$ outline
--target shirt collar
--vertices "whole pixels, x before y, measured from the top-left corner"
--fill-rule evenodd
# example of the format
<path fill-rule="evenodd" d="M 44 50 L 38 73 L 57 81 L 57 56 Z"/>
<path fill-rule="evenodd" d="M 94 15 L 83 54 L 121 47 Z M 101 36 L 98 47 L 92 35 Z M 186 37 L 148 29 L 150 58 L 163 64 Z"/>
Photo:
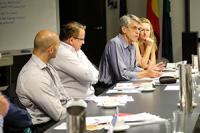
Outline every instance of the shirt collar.
<path fill-rule="evenodd" d="M 32 53 L 32 57 L 31 57 L 36 64 L 42 69 L 48 66 L 48 64 L 45 64 L 40 58 L 33 54 Z"/>
<path fill-rule="evenodd" d="M 61 40 L 61 45 L 70 49 L 71 51 L 76 52 L 75 48 L 72 46 L 62 41 Z"/>
<path fill-rule="evenodd" d="M 131 45 L 127 43 L 127 42 L 122 34 L 120 34 L 118 35 L 122 43 L 122 45 L 124 48 L 128 48 L 133 49 L 134 48 L 134 44 L 131 44 Z"/>
<path fill-rule="evenodd" d="M 122 34 L 119 34 L 118 36 L 120 39 L 122 43 L 122 45 L 125 49 L 126 48 L 130 46 L 127 42 Z"/>

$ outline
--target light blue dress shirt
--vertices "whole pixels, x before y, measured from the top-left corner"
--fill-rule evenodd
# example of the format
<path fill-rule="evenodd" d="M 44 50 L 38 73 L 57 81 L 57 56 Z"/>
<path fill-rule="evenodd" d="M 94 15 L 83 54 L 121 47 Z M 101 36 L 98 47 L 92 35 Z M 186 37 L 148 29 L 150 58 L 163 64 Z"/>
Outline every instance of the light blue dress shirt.
<path fill-rule="evenodd" d="M 124 37 L 120 34 L 119 35 L 115 37 L 109 41 L 108 42 L 105 47 L 105 49 L 100 62 L 99 69 L 99 81 L 104 83 L 108 85 L 111 85 L 120 81 L 128 80 L 132 80 L 136 78 L 137 71 L 138 72 L 143 70 L 143 69 L 137 66 L 136 57 L 136 51 L 134 45 L 130 45 L 125 41 Z"/>

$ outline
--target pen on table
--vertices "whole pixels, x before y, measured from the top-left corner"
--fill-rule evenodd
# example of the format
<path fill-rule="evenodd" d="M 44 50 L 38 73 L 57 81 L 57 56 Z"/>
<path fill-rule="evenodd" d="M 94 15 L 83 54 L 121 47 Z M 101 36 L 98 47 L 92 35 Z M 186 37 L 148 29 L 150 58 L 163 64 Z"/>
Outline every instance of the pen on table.
<path fill-rule="evenodd" d="M 117 119 L 119 114 L 119 110 L 117 105 L 116 107 L 116 111 L 112 119 L 111 123 L 109 127 L 109 129 L 107 133 L 113 133 L 113 130 L 116 124 Z"/>

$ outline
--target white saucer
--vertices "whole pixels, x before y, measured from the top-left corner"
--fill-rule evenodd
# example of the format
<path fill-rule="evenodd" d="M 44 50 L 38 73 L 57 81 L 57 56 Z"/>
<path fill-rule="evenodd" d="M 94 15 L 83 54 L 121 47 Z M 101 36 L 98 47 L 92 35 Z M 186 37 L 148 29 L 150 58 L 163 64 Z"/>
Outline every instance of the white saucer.
<path fill-rule="evenodd" d="M 114 131 L 122 131 L 126 130 L 130 128 L 130 126 L 126 124 L 122 124 L 124 125 L 115 126 Z M 103 128 L 107 130 L 109 129 L 109 126 L 107 126 L 105 127 Z"/>
<path fill-rule="evenodd" d="M 142 87 L 141 92 L 151 92 L 155 90 L 157 88 L 151 88 L 153 87 L 149 88 L 143 88 Z"/>

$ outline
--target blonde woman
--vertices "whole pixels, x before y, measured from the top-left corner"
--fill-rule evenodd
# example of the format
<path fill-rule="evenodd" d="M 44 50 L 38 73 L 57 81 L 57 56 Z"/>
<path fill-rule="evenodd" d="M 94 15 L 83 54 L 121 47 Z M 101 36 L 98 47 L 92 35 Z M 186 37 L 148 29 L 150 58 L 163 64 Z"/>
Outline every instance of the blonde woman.
<path fill-rule="evenodd" d="M 154 33 L 153 28 L 149 20 L 145 18 L 141 18 L 141 30 L 140 32 L 138 41 L 135 46 L 136 46 L 136 58 L 139 66 L 145 69 L 149 68 L 148 67 L 156 64 L 156 53 L 155 55 L 157 48 L 156 39 Z"/>

